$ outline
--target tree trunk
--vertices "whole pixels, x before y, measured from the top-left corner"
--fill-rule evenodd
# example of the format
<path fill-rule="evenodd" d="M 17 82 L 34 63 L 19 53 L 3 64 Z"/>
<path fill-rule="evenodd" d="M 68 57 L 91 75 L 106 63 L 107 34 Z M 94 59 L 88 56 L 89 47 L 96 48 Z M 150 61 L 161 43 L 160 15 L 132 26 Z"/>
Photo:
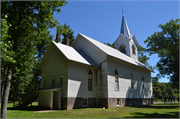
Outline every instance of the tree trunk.
<path fill-rule="evenodd" d="M 2 98 L 1 109 L 1 118 L 6 119 L 7 119 L 7 107 L 9 94 L 11 82 L 13 68 L 14 66 L 14 64 L 10 63 L 8 68 L 8 72 L 6 81 L 4 87 L 4 93 Z"/>
<path fill-rule="evenodd" d="M 1 97 L 3 97 L 4 87 L 5 82 L 6 78 L 7 74 L 6 76 L 7 72 L 7 68 L 8 68 L 6 65 L 3 73 L 3 76 L 1 86 Z"/>
<path fill-rule="evenodd" d="M 17 96 L 17 88 L 15 89 L 14 87 L 14 91 L 15 91 L 13 95 L 13 108 L 15 108 L 15 103 Z"/>

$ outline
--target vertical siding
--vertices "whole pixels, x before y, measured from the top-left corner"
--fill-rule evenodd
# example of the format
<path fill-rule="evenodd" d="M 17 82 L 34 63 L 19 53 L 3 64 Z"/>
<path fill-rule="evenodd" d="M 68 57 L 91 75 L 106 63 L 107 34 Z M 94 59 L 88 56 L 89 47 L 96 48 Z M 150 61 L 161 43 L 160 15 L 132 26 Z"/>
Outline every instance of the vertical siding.
<path fill-rule="evenodd" d="M 101 68 L 99 72 L 98 87 L 98 98 L 107 98 L 108 94 L 106 93 L 108 93 L 107 82 L 107 62 L 105 62 L 101 64 Z"/>
<path fill-rule="evenodd" d="M 152 93 L 151 78 L 150 72 L 146 71 L 141 68 L 134 66 L 119 60 L 113 59 L 109 60 L 108 61 L 108 66 L 107 64 L 108 70 L 108 80 L 107 78 L 108 86 L 108 98 L 150 98 L 152 97 Z M 114 73 L 116 67 L 118 69 L 119 77 L 119 89 L 117 92 L 115 89 L 115 80 Z M 130 72 L 134 73 L 133 74 L 134 84 L 134 91 L 131 91 L 131 85 Z M 142 89 L 142 75 L 144 75 L 145 83 L 145 91 L 143 94 Z"/>
<path fill-rule="evenodd" d="M 55 86 L 53 87 L 60 87 L 60 77 L 63 77 L 63 86 L 61 92 L 62 90 L 62 92 L 61 96 L 63 97 L 67 97 L 67 87 L 68 71 L 68 61 L 64 56 L 56 47 L 52 47 L 51 51 L 48 55 L 46 59 L 46 61 L 44 61 L 43 68 L 42 67 L 42 72 L 41 77 L 42 75 L 41 84 L 41 88 L 44 88 L 44 80 L 46 80 L 46 88 L 53 88 L 52 85 L 52 79 L 55 79 Z"/>
<path fill-rule="evenodd" d="M 95 99 L 96 95 L 96 69 L 93 68 L 89 66 L 77 63 L 71 62 L 69 65 L 68 83 L 68 97 L 94 97 Z M 88 69 L 91 68 L 93 73 L 93 91 L 88 91 Z"/>

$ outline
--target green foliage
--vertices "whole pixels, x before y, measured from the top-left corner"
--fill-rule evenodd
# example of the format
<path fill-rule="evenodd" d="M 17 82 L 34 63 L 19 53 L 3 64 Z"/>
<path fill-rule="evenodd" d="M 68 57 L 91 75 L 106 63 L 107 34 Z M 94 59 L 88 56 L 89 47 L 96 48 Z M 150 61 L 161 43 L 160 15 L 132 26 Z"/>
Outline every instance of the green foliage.
<path fill-rule="evenodd" d="M 103 43 L 106 44 L 108 46 L 113 47 L 111 48 L 115 48 L 115 45 L 113 44 L 107 43 Z"/>
<path fill-rule="evenodd" d="M 3 76 L 9 75 L 8 83 L 5 84 L 4 88 L 6 92 L 3 94 L 9 94 L 9 90 L 11 89 L 10 96 L 16 94 L 18 95 L 27 92 L 33 88 L 36 83 L 36 78 L 40 75 L 37 71 L 37 66 L 41 60 L 42 57 L 52 39 L 49 29 L 55 27 L 58 22 L 54 17 L 53 14 L 55 12 L 59 13 L 62 6 L 66 5 L 68 3 L 65 1 L 9 1 L 1 1 L 1 29 L 2 27 L 1 36 L 1 55 L 1 67 L 1 71 L 5 70 L 6 68 L 10 66 L 9 70 L 3 72 Z M 2 105 L 3 115 L 5 119 L 6 112 L 6 108 L 7 108 L 6 104 L 8 97 L 3 97 Z M 12 74 L 8 72 L 13 72 Z M 11 87 L 10 85 L 12 81 Z"/>
<path fill-rule="evenodd" d="M 167 83 L 162 83 L 158 82 L 158 78 L 156 77 L 152 77 L 152 81 L 153 91 L 153 98 L 156 99 L 161 99 L 165 97 L 166 95 L 166 97 L 173 96 L 174 97 L 175 96 L 177 98 L 179 94 L 179 88 L 173 88 L 173 84 L 169 83 L 171 82 Z"/>
<path fill-rule="evenodd" d="M 8 42 L 8 38 L 12 38 L 11 37 L 8 33 L 8 30 L 10 26 L 11 28 L 11 24 L 8 25 L 7 20 L 6 21 L 7 17 L 7 16 L 6 14 L 4 18 L 6 19 L 1 19 L 1 42 L 0 40 L 1 48 L 1 66 L 2 68 L 5 64 L 6 63 L 10 62 L 12 63 L 16 63 L 16 62 L 13 57 L 14 53 L 12 49 L 13 45 L 13 42 L 9 41 Z"/>
<path fill-rule="evenodd" d="M 148 51 L 145 51 L 148 49 L 141 47 L 143 46 L 139 45 L 137 46 L 138 54 L 138 61 L 139 61 L 148 67 L 153 70 L 155 69 L 155 66 L 150 66 L 150 63 L 149 65 L 148 60 L 151 58 L 146 56 L 148 55 L 144 54 Z"/>
<path fill-rule="evenodd" d="M 63 44 L 65 44 L 65 40 L 68 38 L 70 41 L 69 40 L 69 45 L 73 44 L 72 43 L 75 39 L 74 38 L 74 34 L 73 36 L 74 32 L 73 30 L 72 32 L 72 28 L 71 30 L 70 25 L 68 25 L 65 23 L 64 25 L 58 24 L 57 27 L 57 33 L 58 33 L 63 36 L 62 43 Z M 59 42 L 61 41 L 61 39 L 57 39 L 54 41 Z"/>
<path fill-rule="evenodd" d="M 165 76 L 169 76 L 167 77 L 170 78 L 170 81 L 175 84 L 179 84 L 179 45 L 179 34 L 180 36 L 179 27 L 179 19 L 174 20 L 172 19 L 164 25 L 160 24 L 161 25 L 157 26 L 163 30 L 159 32 L 155 32 L 143 42 L 147 43 L 147 50 L 149 53 L 151 55 L 156 53 L 160 59 L 156 66 L 159 71 L 159 73 L 157 76 L 160 78 Z"/>

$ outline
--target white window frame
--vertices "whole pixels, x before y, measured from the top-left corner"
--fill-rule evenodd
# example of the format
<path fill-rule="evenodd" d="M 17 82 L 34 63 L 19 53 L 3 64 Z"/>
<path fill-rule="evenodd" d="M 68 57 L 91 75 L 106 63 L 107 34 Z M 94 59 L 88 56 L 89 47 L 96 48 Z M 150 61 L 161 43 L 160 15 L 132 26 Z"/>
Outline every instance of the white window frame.
<path fill-rule="evenodd" d="M 120 44 L 119 50 L 121 53 L 126 54 L 126 46 L 123 44 L 121 46 Z M 124 49 L 123 49 L 125 52 L 122 52 L 121 49 L 122 46 L 124 46 Z"/>
<path fill-rule="evenodd" d="M 88 71 L 88 91 L 93 91 L 93 73 L 92 69 L 90 69 Z M 92 85 L 91 86 L 92 90 L 89 90 L 89 85 L 90 87 L 89 80 L 91 80 Z M 91 70 L 92 74 L 89 74 L 89 71 Z M 90 77 L 92 78 L 89 78 Z"/>
<path fill-rule="evenodd" d="M 56 79 L 54 78 L 52 78 L 51 81 L 51 86 L 54 87 L 57 86 L 55 85 L 56 83 L 55 84 Z M 53 85 L 53 79 L 54 81 L 54 86 Z"/>
<path fill-rule="evenodd" d="M 138 99 L 138 105 L 140 105 L 140 99 Z"/>
<path fill-rule="evenodd" d="M 88 107 L 88 98 L 83 98 L 82 101 L 82 107 Z M 87 105 L 84 105 L 84 99 L 87 99 Z"/>
<path fill-rule="evenodd" d="M 60 76 L 59 79 L 59 86 L 62 87 L 63 87 L 64 83 L 64 76 Z M 61 78 L 62 80 L 62 85 L 61 82 Z"/>
<path fill-rule="evenodd" d="M 133 99 L 130 99 L 130 104 L 132 107 L 133 103 Z"/>
<path fill-rule="evenodd" d="M 135 55 L 136 55 L 136 52 L 134 44 L 132 46 L 132 54 Z"/>
<path fill-rule="evenodd" d="M 142 91 L 144 94 L 145 90 L 145 80 L 143 75 L 142 77 Z"/>
<path fill-rule="evenodd" d="M 118 70 L 116 68 L 114 73 L 115 75 L 115 91 L 119 91 L 119 78 L 118 74 L 119 75 Z M 116 87 L 116 82 L 118 85 L 118 90 Z M 117 71 L 118 75 L 117 73 L 116 75 L 116 71 Z"/>
<path fill-rule="evenodd" d="M 151 104 L 151 99 L 150 100 L 149 98 L 148 103 Z"/>
<path fill-rule="evenodd" d="M 132 72 L 130 73 L 131 85 L 131 92 L 135 91 L 134 90 L 134 78 Z M 132 76 L 131 77 L 131 75 L 132 75 Z"/>
<path fill-rule="evenodd" d="M 117 98 L 117 106 L 120 106 L 120 100 L 121 99 Z"/>

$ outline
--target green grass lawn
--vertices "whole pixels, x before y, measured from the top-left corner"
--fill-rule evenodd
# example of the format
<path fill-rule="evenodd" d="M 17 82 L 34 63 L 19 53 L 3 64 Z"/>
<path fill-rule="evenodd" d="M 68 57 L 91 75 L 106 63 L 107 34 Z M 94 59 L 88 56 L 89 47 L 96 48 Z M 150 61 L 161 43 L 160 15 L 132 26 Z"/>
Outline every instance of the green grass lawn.
<path fill-rule="evenodd" d="M 52 112 L 44 112 L 40 113 L 36 111 L 44 110 L 35 106 L 37 106 L 37 102 L 34 102 L 32 107 L 30 107 L 30 106 L 23 110 L 15 110 L 12 108 L 13 104 L 12 103 L 8 103 L 8 107 L 7 116 L 9 118 L 179 118 L 179 103 L 167 104 L 165 105 L 161 102 L 158 104 L 149 105 L 132 107 L 128 106 L 127 107 L 111 108 L 103 110 L 100 108 L 87 108 L 68 110 L 60 110 Z"/>

